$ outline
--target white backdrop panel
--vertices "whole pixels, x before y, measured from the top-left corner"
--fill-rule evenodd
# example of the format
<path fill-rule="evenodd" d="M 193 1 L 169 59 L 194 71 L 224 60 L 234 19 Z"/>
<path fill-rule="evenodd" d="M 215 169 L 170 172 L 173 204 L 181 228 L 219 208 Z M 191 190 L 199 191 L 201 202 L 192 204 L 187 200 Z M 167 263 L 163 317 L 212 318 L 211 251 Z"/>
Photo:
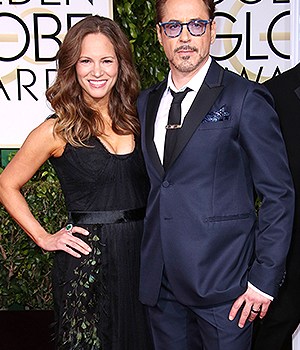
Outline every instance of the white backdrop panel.
<path fill-rule="evenodd" d="M 262 82 L 278 73 L 286 70 L 291 66 L 290 53 L 290 33 L 291 27 L 290 4 L 288 0 L 216 0 L 216 5 L 217 39 L 212 48 L 212 53 L 219 61 L 223 66 L 240 74 L 252 80 Z"/>
<path fill-rule="evenodd" d="M 0 4 L 0 136 L 0 148 L 16 148 L 20 146 L 29 132 L 46 118 L 52 112 L 46 103 L 45 92 L 48 85 L 52 82 L 55 75 L 55 63 L 53 59 L 68 28 L 84 17 L 89 14 L 98 14 L 112 18 L 112 0 L 2 0 Z"/>

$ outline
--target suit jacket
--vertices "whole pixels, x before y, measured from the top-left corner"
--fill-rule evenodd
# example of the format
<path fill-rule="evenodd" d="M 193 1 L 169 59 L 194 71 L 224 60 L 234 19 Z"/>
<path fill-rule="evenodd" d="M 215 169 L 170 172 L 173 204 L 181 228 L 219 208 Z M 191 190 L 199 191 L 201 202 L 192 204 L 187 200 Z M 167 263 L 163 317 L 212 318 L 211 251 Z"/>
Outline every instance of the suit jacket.
<path fill-rule="evenodd" d="M 275 296 L 284 274 L 286 253 L 289 247 L 293 214 L 293 188 L 284 144 L 281 134 L 277 115 L 273 108 L 272 98 L 265 88 L 224 69 L 213 60 L 202 86 L 186 116 L 183 127 L 179 131 L 178 140 L 169 169 L 165 172 L 161 164 L 153 141 L 154 123 L 161 97 L 166 87 L 166 80 L 142 92 L 138 100 L 138 110 L 141 124 L 142 146 L 147 169 L 151 184 L 141 254 L 140 301 L 152 306 L 157 302 L 164 268 L 176 299 L 186 305 L 204 306 L 232 300 L 245 291 L 248 281 L 261 290 Z M 258 219 L 255 208 L 255 191 L 260 197 L 262 202 Z"/>
<path fill-rule="evenodd" d="M 265 82 L 265 85 L 274 97 L 275 103 L 275 108 L 279 116 L 282 133 L 286 144 L 290 167 L 294 183 L 295 191 L 295 210 L 293 234 L 288 260 L 287 278 L 293 281 L 293 285 L 300 286 L 300 198 L 300 113 L 300 62 L 298 65 L 271 79 Z"/>

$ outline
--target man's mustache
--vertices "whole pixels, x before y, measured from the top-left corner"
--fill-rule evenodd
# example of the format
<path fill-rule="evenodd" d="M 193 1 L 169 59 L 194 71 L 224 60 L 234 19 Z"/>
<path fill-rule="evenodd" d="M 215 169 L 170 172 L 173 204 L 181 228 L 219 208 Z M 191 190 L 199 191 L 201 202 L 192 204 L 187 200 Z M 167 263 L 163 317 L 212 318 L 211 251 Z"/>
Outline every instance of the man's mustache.
<path fill-rule="evenodd" d="M 192 47 L 189 45 L 183 45 L 179 47 L 178 46 L 175 50 L 174 48 L 174 53 L 175 53 L 182 50 L 186 50 L 198 52 L 198 49 L 196 47 Z"/>

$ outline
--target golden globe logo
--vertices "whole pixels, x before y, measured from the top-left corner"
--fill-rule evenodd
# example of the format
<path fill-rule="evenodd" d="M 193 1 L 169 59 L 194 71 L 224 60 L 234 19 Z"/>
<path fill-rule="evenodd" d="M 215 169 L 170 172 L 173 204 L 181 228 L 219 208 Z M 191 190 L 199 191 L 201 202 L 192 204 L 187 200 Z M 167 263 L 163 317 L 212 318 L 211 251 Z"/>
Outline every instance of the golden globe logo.
<path fill-rule="evenodd" d="M 0 148 L 19 148 L 30 131 L 44 120 L 52 111 L 45 98 L 45 91 L 55 78 L 56 72 L 56 66 L 55 57 L 58 49 L 69 27 L 88 15 L 97 14 L 112 18 L 112 0 L 0 0 L 0 103 L 1 107 L 0 118 L 1 122 L 0 135 Z"/>
<path fill-rule="evenodd" d="M 0 68 L 0 99 L 13 100 L 21 101 L 25 96 L 38 101 L 40 92 L 44 90 L 50 85 L 54 78 L 55 74 L 55 59 L 56 53 L 69 27 L 92 12 L 83 13 L 74 11 L 72 7 L 54 7 L 54 5 L 62 5 L 62 1 L 41 1 L 41 5 L 48 5 L 44 7 L 31 7 L 27 5 L 31 0 L 21 1 L 9 1 L 10 6 L 6 5 L 5 9 L 11 11 L 4 11 L 0 12 L 0 25 L 1 29 L 0 38 L 0 62 L 4 62 Z M 64 5 L 70 5 L 71 0 L 65 0 Z M 84 0 L 91 6 L 94 0 Z M 2 10 L 2 2 L 0 2 L 0 10 Z M 55 11 L 56 8 L 61 11 Z"/>
<path fill-rule="evenodd" d="M 216 14 L 217 30 L 216 42 L 213 46 L 212 51 L 213 56 L 224 66 L 252 80 L 263 81 L 272 76 L 286 69 L 290 59 L 290 5 L 288 0 L 220 0 L 215 2 L 217 10 Z"/>

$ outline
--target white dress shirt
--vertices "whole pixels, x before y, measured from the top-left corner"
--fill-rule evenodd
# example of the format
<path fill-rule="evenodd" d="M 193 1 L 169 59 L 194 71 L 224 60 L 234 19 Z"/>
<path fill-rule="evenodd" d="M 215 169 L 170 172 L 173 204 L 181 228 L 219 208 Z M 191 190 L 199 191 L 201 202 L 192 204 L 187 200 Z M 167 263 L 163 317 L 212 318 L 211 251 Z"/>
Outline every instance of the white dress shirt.
<path fill-rule="evenodd" d="M 188 92 L 181 104 L 181 124 L 183 124 L 184 119 L 194 100 L 203 82 L 208 70 L 211 63 L 211 56 L 208 60 L 204 65 L 190 81 L 184 86 L 179 90 L 175 86 L 172 80 L 171 70 L 168 75 L 167 87 L 162 97 L 159 107 L 155 123 L 154 130 L 154 142 L 161 162 L 163 165 L 164 146 L 165 140 L 166 128 L 165 128 L 168 123 L 168 116 L 170 107 L 173 99 L 170 89 L 175 92 L 184 91 L 188 86 L 192 91 Z"/>

